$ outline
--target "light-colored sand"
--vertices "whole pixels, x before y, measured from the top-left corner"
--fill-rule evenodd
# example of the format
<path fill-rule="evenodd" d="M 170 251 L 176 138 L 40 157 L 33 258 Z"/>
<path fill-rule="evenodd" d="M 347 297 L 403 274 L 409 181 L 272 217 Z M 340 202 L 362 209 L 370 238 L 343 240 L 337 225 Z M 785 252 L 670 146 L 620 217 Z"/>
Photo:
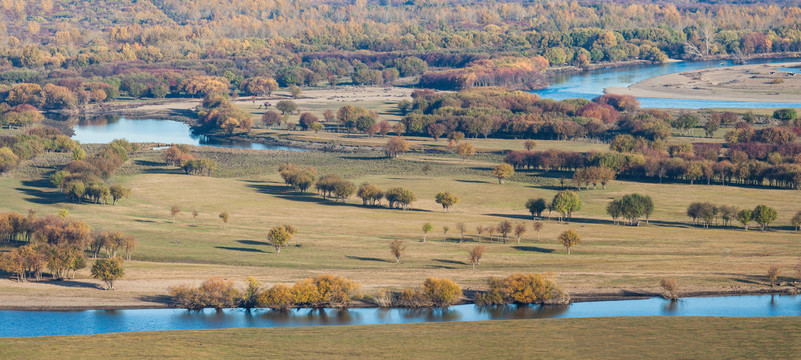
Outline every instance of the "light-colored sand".
<path fill-rule="evenodd" d="M 626 88 L 612 87 L 606 89 L 606 93 L 633 95 L 638 97 L 734 101 L 783 102 L 801 102 L 801 75 L 779 70 L 779 68 L 800 67 L 800 62 L 757 65 L 746 65 L 684 72 L 660 76 L 641 81 Z M 783 79 L 783 84 L 773 84 L 773 79 Z"/>

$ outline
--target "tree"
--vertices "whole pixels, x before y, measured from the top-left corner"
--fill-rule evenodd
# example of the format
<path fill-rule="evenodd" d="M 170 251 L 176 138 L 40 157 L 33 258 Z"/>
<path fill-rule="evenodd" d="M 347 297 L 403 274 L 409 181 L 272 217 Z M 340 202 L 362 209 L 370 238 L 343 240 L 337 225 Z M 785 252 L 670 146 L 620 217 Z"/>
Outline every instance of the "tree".
<path fill-rule="evenodd" d="M 526 207 L 532 215 L 532 218 L 541 217 L 542 213 L 547 207 L 546 201 L 542 198 L 535 199 L 531 197 L 526 203 Z"/>
<path fill-rule="evenodd" d="M 389 244 L 390 251 L 395 258 L 397 263 L 398 262 L 399 262 L 401 257 L 407 248 L 402 240 L 394 240 Z"/>
<path fill-rule="evenodd" d="M 497 228 L 496 228 L 498 232 L 502 235 L 503 239 L 503 243 L 506 244 L 507 237 L 509 233 L 513 230 L 513 226 L 512 223 L 507 220 L 504 220 L 498 224 Z"/>
<path fill-rule="evenodd" d="M 401 155 L 407 151 L 409 151 L 410 147 L 409 142 L 400 137 L 397 136 L 392 138 L 386 143 L 385 148 L 385 152 L 387 156 L 391 158 L 395 158 Z"/>
<path fill-rule="evenodd" d="M 292 239 L 296 231 L 294 227 L 290 225 L 283 225 L 274 227 L 269 231 L 268 235 L 268 239 L 271 245 L 276 249 L 276 253 L 280 253 L 281 248 L 287 245 Z"/>
<path fill-rule="evenodd" d="M 279 101 L 276 105 L 276 107 L 280 112 L 281 110 L 281 114 L 291 114 L 295 111 L 296 111 L 298 107 L 296 103 L 294 101 L 286 100 L 281 100 L 283 101 Z"/>
<path fill-rule="evenodd" d="M 607 213 L 616 221 L 618 217 L 623 217 L 628 220 L 629 225 L 635 226 L 633 225 L 639 226 L 639 218 L 646 216 L 647 213 L 652 213 L 654 208 L 653 201 L 650 196 L 638 194 L 629 194 L 624 196 L 620 199 L 614 200 L 607 205 Z"/>
<path fill-rule="evenodd" d="M 486 250 L 486 247 L 482 245 L 477 245 L 473 247 L 469 253 L 469 260 L 474 270 L 476 265 L 480 265 L 480 261 L 484 254 Z"/>
<path fill-rule="evenodd" d="M 463 161 L 466 161 L 469 157 L 474 156 L 476 152 L 475 148 L 472 143 L 466 142 L 460 142 L 456 147 L 456 153 L 463 158 Z"/>
<path fill-rule="evenodd" d="M 443 228 L 443 242 L 447 241 L 447 234 L 450 229 L 451 228 L 447 225 L 443 225 L 442 230 Z"/>
<path fill-rule="evenodd" d="M 524 146 L 527 151 L 532 151 L 537 146 L 537 142 L 533 140 L 527 140 L 524 142 Z"/>
<path fill-rule="evenodd" d="M 778 279 L 780 272 L 779 268 L 776 266 L 771 266 L 768 270 L 767 274 L 767 278 L 771 287 L 773 287 L 778 281 Z"/>
<path fill-rule="evenodd" d="M 199 214 L 199 210 L 197 209 L 193 209 L 192 213 L 193 219 L 193 223 L 195 222 L 197 217 Z"/>
<path fill-rule="evenodd" d="M 399 208 L 408 209 L 409 205 L 416 200 L 416 195 L 412 191 L 402 187 L 398 187 L 389 189 L 385 193 L 385 198 L 388 202 L 389 208 Z"/>
<path fill-rule="evenodd" d="M 292 85 L 288 87 L 288 90 L 292 98 L 299 98 L 302 93 L 302 89 L 298 86 L 294 85 Z"/>
<path fill-rule="evenodd" d="M 796 119 L 798 117 L 797 112 L 795 109 L 787 108 L 783 108 L 785 109 L 778 109 L 774 111 L 772 117 L 777 120 L 781 121 L 786 122 Z"/>
<path fill-rule="evenodd" d="M 672 300 L 677 300 L 679 297 L 678 289 L 679 291 L 679 285 L 678 281 L 674 278 L 665 278 L 660 281 L 660 286 L 665 292 L 665 298 Z"/>
<path fill-rule="evenodd" d="M 540 221 L 535 221 L 532 225 L 533 229 L 537 232 L 537 241 L 541 240 L 540 239 L 540 232 L 544 226 L 544 225 L 545 224 Z"/>
<path fill-rule="evenodd" d="M 748 231 L 748 225 L 753 219 L 753 215 L 751 210 L 746 209 L 739 211 L 737 214 L 737 219 L 744 227 L 745 231 Z"/>
<path fill-rule="evenodd" d="M 172 217 L 172 222 L 175 223 L 175 219 L 176 217 L 181 211 L 178 205 L 173 205 L 170 212 Z"/>
<path fill-rule="evenodd" d="M 579 234 L 575 230 L 570 229 L 562 233 L 558 238 L 561 244 L 566 247 L 568 255 L 570 253 L 570 248 L 580 243 L 581 242 Z"/>
<path fill-rule="evenodd" d="M 582 206 L 582 203 L 579 197 L 575 192 L 569 190 L 565 190 L 556 194 L 551 203 L 554 210 L 560 213 L 560 222 L 565 218 L 571 218 L 573 212 L 581 210 Z"/>
<path fill-rule="evenodd" d="M 456 205 L 460 201 L 459 197 L 451 193 L 447 192 L 441 192 L 436 194 L 435 201 L 443 207 L 445 212 L 447 213 L 451 207 Z"/>
<path fill-rule="evenodd" d="M 225 228 L 227 224 L 230 219 L 230 214 L 227 212 L 223 212 L 218 215 L 218 216 L 222 222 L 222 227 Z"/>
<path fill-rule="evenodd" d="M 792 226 L 796 228 L 796 232 L 799 232 L 797 231 L 801 230 L 801 211 L 800 211 L 796 213 L 791 220 L 791 222 Z"/>
<path fill-rule="evenodd" d="M 460 238 L 459 243 L 462 243 L 464 240 L 464 233 L 466 230 L 466 226 L 463 222 L 459 222 L 458 224 L 457 222 L 457 229 L 460 233 Z"/>
<path fill-rule="evenodd" d="M 427 237 L 427 233 L 433 230 L 433 225 L 429 222 L 427 222 L 422 225 L 422 230 L 424 233 L 423 243 L 424 242 L 425 242 Z"/>
<path fill-rule="evenodd" d="M 499 180 L 499 184 L 503 184 L 505 179 L 509 178 L 514 174 L 514 170 L 513 166 L 507 163 L 503 163 L 494 167 L 492 174 Z"/>
<path fill-rule="evenodd" d="M 371 184 L 362 184 L 357 192 L 357 196 L 362 199 L 363 203 L 365 206 L 369 205 L 374 206 L 380 203 L 381 199 L 384 197 L 384 193 L 378 186 Z"/>
<path fill-rule="evenodd" d="M 107 286 L 107 290 L 113 290 L 113 281 L 124 276 L 124 270 L 122 266 L 123 260 L 119 257 L 111 257 L 113 258 L 98 259 L 92 267 L 91 272 L 92 278 L 103 280 Z"/>
<path fill-rule="evenodd" d="M 519 246 L 522 235 L 526 232 L 526 226 L 523 222 L 523 224 L 517 224 L 514 229 L 514 233 L 517 239 L 517 243 Z"/>
<path fill-rule="evenodd" d="M 280 113 L 275 111 L 269 110 L 262 115 L 261 120 L 264 125 L 270 128 L 283 122 L 283 119 Z"/>
<path fill-rule="evenodd" d="M 130 194 L 130 188 L 126 188 L 120 185 L 116 184 L 109 188 L 112 199 L 112 205 L 116 205 L 120 199 L 127 198 Z"/>
<path fill-rule="evenodd" d="M 766 227 L 770 225 L 777 217 L 777 211 L 774 209 L 765 205 L 758 205 L 752 212 L 752 216 L 754 221 L 759 225 L 761 230 L 764 231 Z"/>

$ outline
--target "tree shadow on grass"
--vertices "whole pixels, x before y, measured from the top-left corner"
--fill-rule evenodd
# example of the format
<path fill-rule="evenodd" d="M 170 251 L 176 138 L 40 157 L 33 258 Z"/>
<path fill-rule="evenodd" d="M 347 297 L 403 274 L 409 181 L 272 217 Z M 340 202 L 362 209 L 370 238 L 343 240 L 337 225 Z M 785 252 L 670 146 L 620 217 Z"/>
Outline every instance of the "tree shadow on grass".
<path fill-rule="evenodd" d="M 143 173 L 150 174 L 185 174 L 180 168 L 176 167 L 170 167 L 163 163 L 154 161 L 142 160 L 135 160 L 133 164 L 144 167 Z"/>
<path fill-rule="evenodd" d="M 550 249 L 533 246 L 529 246 L 515 245 L 517 246 L 512 246 L 512 248 L 517 250 L 531 252 L 548 253 L 552 253 L 556 251 L 554 249 Z"/>
<path fill-rule="evenodd" d="M 14 189 L 30 196 L 24 200 L 37 204 L 48 205 L 64 202 L 68 200 L 64 194 L 54 189 L 48 190 L 43 190 L 40 188 L 49 188 L 50 184 L 48 180 L 44 179 L 39 179 L 33 180 L 22 181 L 21 184 L 25 187 L 19 187 Z"/>
<path fill-rule="evenodd" d="M 44 281 L 43 282 L 48 284 L 53 285 L 72 288 L 85 288 L 105 290 L 104 287 L 96 283 L 82 281 L 78 281 L 66 279 L 62 280 Z"/>
<path fill-rule="evenodd" d="M 335 206 L 341 206 L 367 208 L 384 209 L 389 209 L 384 207 L 369 206 L 365 206 L 361 204 L 344 202 L 329 198 L 324 198 L 314 192 L 299 192 L 283 185 L 279 185 L 260 183 L 253 181 L 245 181 L 249 183 L 247 186 L 253 188 L 262 193 L 272 195 L 282 199 L 312 203 L 317 203 L 322 205 Z M 411 208 L 405 211 L 428 212 L 433 212 L 429 210 Z"/>
<path fill-rule="evenodd" d="M 272 246 L 272 245 L 268 243 L 263 241 L 247 240 L 236 240 L 236 242 L 246 245 L 265 246 Z"/>
<path fill-rule="evenodd" d="M 172 300 L 172 298 L 168 295 L 143 295 L 145 296 L 141 296 L 137 297 L 138 300 L 146 302 L 163 304 L 167 305 L 171 304 Z"/>
<path fill-rule="evenodd" d="M 250 252 L 266 253 L 268 252 L 258 249 L 240 247 L 233 247 L 219 246 L 215 246 L 215 248 L 220 249 L 235 251 Z"/>
<path fill-rule="evenodd" d="M 365 261 L 380 262 L 395 262 L 389 260 L 371 257 L 363 257 L 346 255 L 346 258 L 353 260 Z"/>
<path fill-rule="evenodd" d="M 460 261 L 453 260 L 439 259 L 433 259 L 433 261 L 442 263 L 458 265 L 468 265 L 467 263 Z"/>
<path fill-rule="evenodd" d="M 495 182 L 486 181 L 472 180 L 468 180 L 458 179 L 455 181 L 465 183 L 475 183 L 484 184 L 493 183 Z"/>

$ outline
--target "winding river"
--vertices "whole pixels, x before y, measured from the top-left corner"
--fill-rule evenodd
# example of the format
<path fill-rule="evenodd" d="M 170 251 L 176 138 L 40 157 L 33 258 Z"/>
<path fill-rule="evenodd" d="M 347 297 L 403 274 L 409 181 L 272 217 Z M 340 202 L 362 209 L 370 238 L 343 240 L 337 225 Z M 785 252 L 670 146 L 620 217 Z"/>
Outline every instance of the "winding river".
<path fill-rule="evenodd" d="M 620 317 L 633 316 L 686 316 L 753 317 L 801 316 L 801 296 L 757 295 L 753 296 L 707 297 L 684 298 L 678 301 L 669 301 L 658 298 L 612 301 L 584 302 L 558 306 L 504 306 L 482 307 L 471 305 L 459 305 L 444 309 L 399 309 L 357 308 L 345 310 L 337 309 L 295 309 L 288 311 L 226 309 L 220 312 L 209 310 L 197 312 L 175 309 L 103 310 L 71 311 L 0 311 L 0 337 L 17 337 L 92 334 L 121 332 L 262 327 L 392 324 L 428 322 L 553 318 Z"/>

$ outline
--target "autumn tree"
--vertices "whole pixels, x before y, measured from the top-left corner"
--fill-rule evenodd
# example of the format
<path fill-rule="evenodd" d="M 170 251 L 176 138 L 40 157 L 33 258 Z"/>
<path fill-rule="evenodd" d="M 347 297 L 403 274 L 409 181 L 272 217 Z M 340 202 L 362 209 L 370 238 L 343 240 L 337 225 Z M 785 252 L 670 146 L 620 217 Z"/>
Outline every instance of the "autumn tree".
<path fill-rule="evenodd" d="M 515 235 L 517 239 L 517 243 L 519 246 L 522 235 L 526 232 L 526 226 L 523 222 L 523 224 L 519 224 L 515 225 L 514 230 L 514 235 Z"/>
<path fill-rule="evenodd" d="M 505 180 L 509 178 L 514 174 L 514 170 L 513 166 L 507 163 L 503 163 L 498 165 L 493 168 L 492 173 L 498 180 L 499 184 L 503 184 Z"/>
<path fill-rule="evenodd" d="M 460 142 L 456 147 L 456 153 L 463 158 L 463 161 L 466 161 L 469 157 L 474 156 L 476 152 L 475 148 L 472 143 L 466 142 Z"/>
<path fill-rule="evenodd" d="M 172 221 L 174 224 L 176 216 L 181 212 L 181 211 L 180 207 L 177 205 L 173 205 L 170 211 L 172 217 Z"/>
<path fill-rule="evenodd" d="M 221 227 L 225 228 L 230 219 L 230 214 L 227 212 L 221 212 L 218 216 L 221 221 Z"/>
<path fill-rule="evenodd" d="M 390 251 L 396 260 L 396 262 L 399 262 L 401 257 L 404 253 L 406 249 L 406 246 L 402 240 L 394 240 L 389 244 Z"/>
<path fill-rule="evenodd" d="M 460 201 L 459 197 L 451 193 L 447 192 L 441 192 L 436 194 L 435 201 L 443 207 L 445 212 L 448 212 L 451 207 L 456 205 Z"/>
<path fill-rule="evenodd" d="M 409 142 L 400 137 L 397 136 L 392 138 L 386 143 L 385 148 L 385 152 L 387 156 L 391 158 L 395 158 L 399 156 L 408 151 L 409 151 L 410 147 Z"/>
<path fill-rule="evenodd" d="M 365 183 L 360 186 L 357 192 L 357 196 L 363 201 L 363 205 L 367 206 L 368 205 L 374 206 L 379 205 L 381 200 L 384 196 L 384 192 L 377 186 L 373 184 L 369 184 Z"/>
<path fill-rule="evenodd" d="M 513 228 L 513 224 L 507 220 L 504 220 L 497 225 L 496 230 L 501 234 L 503 239 L 503 243 L 506 244 L 507 237 L 510 232 L 512 232 Z"/>
<path fill-rule="evenodd" d="M 282 225 L 271 228 L 268 234 L 268 240 L 272 246 L 276 249 L 276 253 L 280 253 L 281 248 L 287 245 L 292 239 L 296 232 L 295 228 L 290 225 Z"/>
<path fill-rule="evenodd" d="M 122 266 L 123 260 L 119 257 L 114 257 L 110 258 L 98 259 L 92 267 L 91 270 L 91 274 L 93 278 L 103 280 L 106 284 L 108 290 L 113 290 L 113 281 L 124 276 L 124 270 Z"/>
<path fill-rule="evenodd" d="M 397 208 L 408 209 L 409 205 L 416 200 L 416 196 L 411 190 L 401 187 L 389 188 L 385 193 L 384 196 L 388 203 L 389 208 Z"/>
<path fill-rule="evenodd" d="M 797 233 L 800 229 L 801 231 L 801 211 L 799 211 L 792 217 L 791 222 L 792 225 L 795 229 Z"/>
<path fill-rule="evenodd" d="M 429 277 L 423 282 L 422 291 L 426 298 L 432 303 L 434 307 L 446 308 L 458 302 L 463 293 L 459 285 L 452 281 L 453 280 Z"/>
<path fill-rule="evenodd" d="M 577 245 L 581 242 L 579 234 L 571 229 L 564 232 L 560 235 L 558 239 L 562 245 L 566 247 L 567 253 L 570 254 L 570 248 Z"/>
<path fill-rule="evenodd" d="M 470 250 L 469 255 L 469 260 L 474 270 L 476 265 L 480 265 L 480 261 L 484 254 L 486 250 L 486 247 L 482 245 L 476 245 Z"/>
<path fill-rule="evenodd" d="M 280 111 L 282 115 L 289 114 L 291 114 L 296 111 L 298 107 L 296 103 L 294 101 L 286 100 L 281 100 L 283 101 L 279 101 L 276 105 L 276 108 Z"/>
<path fill-rule="evenodd" d="M 424 237 L 422 241 L 425 242 L 427 237 L 427 233 L 428 233 L 433 230 L 433 225 L 429 222 L 427 222 L 423 224 L 421 228 L 424 233 Z"/>

